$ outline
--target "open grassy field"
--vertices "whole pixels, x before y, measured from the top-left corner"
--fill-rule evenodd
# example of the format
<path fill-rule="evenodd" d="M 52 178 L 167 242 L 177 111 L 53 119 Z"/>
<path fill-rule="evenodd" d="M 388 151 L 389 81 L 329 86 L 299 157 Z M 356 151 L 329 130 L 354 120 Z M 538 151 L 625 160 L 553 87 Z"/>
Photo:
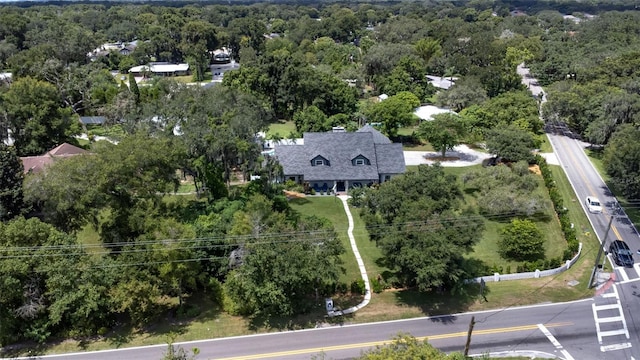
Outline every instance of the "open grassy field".
<path fill-rule="evenodd" d="M 289 137 L 289 134 L 296 131 L 295 123 L 292 121 L 280 121 L 271 123 L 267 132 L 266 137 L 270 138 L 277 134 L 278 135 L 283 138 Z"/>

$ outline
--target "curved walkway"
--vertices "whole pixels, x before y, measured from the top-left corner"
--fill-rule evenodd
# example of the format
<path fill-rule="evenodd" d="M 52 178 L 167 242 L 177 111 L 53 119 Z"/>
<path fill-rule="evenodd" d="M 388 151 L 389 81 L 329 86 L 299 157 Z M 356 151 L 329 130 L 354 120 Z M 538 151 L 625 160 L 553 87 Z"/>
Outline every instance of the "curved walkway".
<path fill-rule="evenodd" d="M 365 285 L 365 292 L 363 301 L 357 305 L 344 310 L 336 310 L 327 312 L 329 316 L 339 316 L 353 313 L 367 305 L 371 299 L 371 291 L 368 277 L 364 263 L 361 257 L 353 234 L 354 224 L 353 217 L 350 211 L 347 200 L 350 197 L 346 195 L 339 195 L 338 198 L 342 201 L 344 209 L 348 219 L 348 229 L 347 231 L 351 246 L 355 256 L 363 280 Z"/>

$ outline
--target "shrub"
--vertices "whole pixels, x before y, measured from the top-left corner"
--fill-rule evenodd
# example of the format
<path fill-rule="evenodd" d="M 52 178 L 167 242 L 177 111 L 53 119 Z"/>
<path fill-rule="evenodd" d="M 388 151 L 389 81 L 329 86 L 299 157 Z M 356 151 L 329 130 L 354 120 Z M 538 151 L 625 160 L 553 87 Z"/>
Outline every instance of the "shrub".
<path fill-rule="evenodd" d="M 501 233 L 501 237 L 498 243 L 500 255 L 507 259 L 520 260 L 536 260 L 544 258 L 544 238 L 542 232 L 537 228 L 536 224 L 529 220 L 525 220 L 513 219 L 509 225 L 502 229 Z"/>
<path fill-rule="evenodd" d="M 354 281 L 351 283 L 351 293 L 354 294 L 364 295 L 366 289 L 365 284 L 363 279 L 359 279 Z"/>
<path fill-rule="evenodd" d="M 378 278 L 372 278 L 371 281 L 372 291 L 375 293 L 380 293 L 384 290 L 384 286 L 383 281 L 376 279 Z"/>
<path fill-rule="evenodd" d="M 285 190 L 299 192 L 299 193 L 303 193 L 304 191 L 304 187 L 301 185 L 292 180 L 287 180 L 286 182 L 285 180 L 284 186 Z"/>
<path fill-rule="evenodd" d="M 362 207 L 363 204 L 364 206 L 364 201 L 367 189 L 363 187 L 356 187 L 354 188 L 349 189 L 349 194 L 351 197 L 349 200 L 351 205 L 355 207 Z"/>

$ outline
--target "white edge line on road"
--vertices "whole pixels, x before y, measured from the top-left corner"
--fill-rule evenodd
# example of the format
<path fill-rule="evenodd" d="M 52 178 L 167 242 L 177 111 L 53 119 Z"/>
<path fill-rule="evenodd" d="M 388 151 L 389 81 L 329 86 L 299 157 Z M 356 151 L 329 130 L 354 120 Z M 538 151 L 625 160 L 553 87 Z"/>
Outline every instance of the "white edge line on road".
<path fill-rule="evenodd" d="M 633 267 L 636 272 L 637 275 L 640 276 L 640 264 L 635 262 Z"/>
<path fill-rule="evenodd" d="M 618 284 L 625 284 L 629 283 L 638 282 L 640 281 L 640 278 L 636 278 L 634 279 L 627 280 L 625 281 L 620 281 L 616 283 Z"/>
<path fill-rule="evenodd" d="M 626 349 L 626 348 L 630 348 L 632 347 L 631 343 L 627 342 L 627 343 L 614 344 L 600 347 L 602 353 L 603 352 L 612 351 Z M 633 357 L 630 358 L 633 360 Z"/>
<path fill-rule="evenodd" d="M 575 304 L 585 302 L 593 302 L 594 298 L 586 298 L 567 302 L 555 303 L 548 303 L 498 309 L 478 311 L 445 315 L 431 316 L 415 318 L 376 322 L 325 327 L 286 331 L 282 332 L 245 335 L 207 339 L 179 342 L 172 343 L 177 346 L 196 344 L 208 342 L 226 341 L 236 339 L 269 336 L 275 336 L 290 333 L 308 332 L 315 331 L 329 330 L 338 328 L 357 327 L 395 323 L 430 320 L 460 316 L 482 314 L 525 309 L 531 309 L 543 307 L 566 305 Z M 160 344 L 101 350 L 93 351 L 43 355 L 39 355 L 38 358 L 51 358 L 75 356 L 123 351 L 128 351 L 161 347 L 166 347 L 167 343 Z M 30 357 L 12 358 L 12 360 L 32 360 L 33 356 Z"/>
<path fill-rule="evenodd" d="M 615 270 L 618 270 L 622 277 L 622 281 L 629 281 L 629 277 L 627 273 L 626 272 L 626 268 L 620 267 L 615 267 Z"/>
<path fill-rule="evenodd" d="M 565 356 L 565 360 L 575 360 L 569 353 L 568 351 L 564 349 L 562 345 L 559 342 L 543 324 L 537 324 L 538 327 L 542 332 L 556 348 L 557 349 Z"/>

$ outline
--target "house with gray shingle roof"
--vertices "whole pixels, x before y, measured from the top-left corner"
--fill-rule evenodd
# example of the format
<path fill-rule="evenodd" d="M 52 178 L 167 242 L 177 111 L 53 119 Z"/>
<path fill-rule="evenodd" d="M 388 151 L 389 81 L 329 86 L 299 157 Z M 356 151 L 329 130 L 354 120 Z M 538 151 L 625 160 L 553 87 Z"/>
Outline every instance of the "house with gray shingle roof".
<path fill-rule="evenodd" d="M 353 187 L 368 186 L 390 180 L 393 176 L 401 174 L 406 171 L 402 145 L 398 143 L 393 143 L 385 136 L 372 127 L 368 125 L 355 132 L 303 133 L 303 144 L 291 145 L 276 145 L 274 155 L 283 167 L 284 180 L 292 180 L 301 184 L 306 183 L 317 191 L 334 189 L 338 192 L 343 192 Z"/>

